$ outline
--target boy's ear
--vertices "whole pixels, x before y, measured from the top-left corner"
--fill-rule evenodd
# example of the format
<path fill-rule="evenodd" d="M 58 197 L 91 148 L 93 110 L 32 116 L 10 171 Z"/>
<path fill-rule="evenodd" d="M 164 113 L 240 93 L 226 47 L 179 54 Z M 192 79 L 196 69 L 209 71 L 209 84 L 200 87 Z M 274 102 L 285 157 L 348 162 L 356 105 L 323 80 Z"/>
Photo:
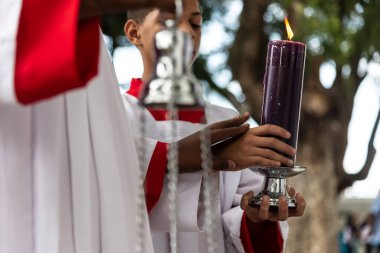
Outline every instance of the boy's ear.
<path fill-rule="evenodd" d="M 130 42 L 136 46 L 140 46 L 142 44 L 141 41 L 141 36 L 139 32 L 139 23 L 134 20 L 131 19 L 127 21 L 124 26 L 124 31 L 127 38 Z"/>

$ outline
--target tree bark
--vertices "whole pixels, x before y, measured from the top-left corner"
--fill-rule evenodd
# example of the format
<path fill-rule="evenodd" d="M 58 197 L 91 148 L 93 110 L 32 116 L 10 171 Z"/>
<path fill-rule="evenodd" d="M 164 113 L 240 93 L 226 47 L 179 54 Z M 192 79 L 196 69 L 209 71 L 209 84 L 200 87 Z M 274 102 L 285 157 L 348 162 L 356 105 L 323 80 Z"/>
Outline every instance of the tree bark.
<path fill-rule="evenodd" d="M 263 16 L 269 3 L 269 0 L 243 0 L 244 6 L 240 19 L 240 26 L 236 34 L 234 44 L 230 49 L 230 53 L 228 63 L 235 79 L 239 80 L 247 101 L 250 106 L 249 110 L 253 118 L 258 122 L 260 122 L 263 89 L 262 88 L 262 81 L 264 73 L 265 64 L 266 48 L 268 40 L 267 36 L 263 32 L 264 23 Z"/>

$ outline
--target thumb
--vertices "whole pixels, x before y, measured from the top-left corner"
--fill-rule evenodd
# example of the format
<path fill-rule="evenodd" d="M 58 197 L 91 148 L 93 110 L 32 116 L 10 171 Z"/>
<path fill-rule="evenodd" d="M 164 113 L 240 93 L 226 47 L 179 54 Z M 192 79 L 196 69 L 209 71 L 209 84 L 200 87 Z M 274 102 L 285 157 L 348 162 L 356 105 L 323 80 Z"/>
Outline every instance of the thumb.
<path fill-rule="evenodd" d="M 246 210 L 249 205 L 249 201 L 254 195 L 255 194 L 251 191 L 246 193 L 242 196 L 242 197 L 241 201 L 240 206 L 242 210 Z"/>
<path fill-rule="evenodd" d="M 235 162 L 233 160 L 229 160 L 217 157 L 218 156 L 214 156 L 213 159 L 213 166 L 214 170 L 221 171 L 232 171 L 236 170 L 237 166 Z"/>

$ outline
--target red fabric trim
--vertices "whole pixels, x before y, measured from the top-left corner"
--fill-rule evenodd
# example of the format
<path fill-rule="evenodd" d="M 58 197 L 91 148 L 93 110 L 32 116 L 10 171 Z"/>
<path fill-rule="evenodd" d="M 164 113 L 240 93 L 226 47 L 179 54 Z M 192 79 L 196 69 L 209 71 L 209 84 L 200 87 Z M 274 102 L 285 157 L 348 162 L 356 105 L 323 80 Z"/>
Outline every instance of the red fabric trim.
<path fill-rule="evenodd" d="M 194 123 L 205 123 L 205 112 L 203 108 L 196 108 L 192 109 L 188 109 L 179 111 L 179 120 Z"/>
<path fill-rule="evenodd" d="M 145 180 L 145 191 L 148 213 L 152 210 L 158 201 L 163 187 L 163 183 L 166 171 L 167 163 L 167 144 L 158 142 L 156 146 L 152 156 L 148 167 L 147 174 Z M 190 110 L 180 110 L 178 115 L 180 120 L 186 121 L 194 123 L 199 123 L 204 121 L 204 116 L 205 114 L 203 109 L 192 109 Z M 138 98 L 140 94 L 143 87 L 143 81 L 138 78 L 133 78 L 130 83 L 130 87 L 126 93 L 135 97 Z M 163 121 L 167 120 L 167 110 L 149 109 L 149 111 L 154 118 L 158 121 Z"/>
<path fill-rule="evenodd" d="M 245 253 L 254 253 L 251 241 L 250 236 L 249 230 L 247 224 L 247 217 L 244 212 L 243 215 L 241 223 L 241 227 L 240 236 L 244 249 Z"/>
<path fill-rule="evenodd" d="M 243 246 L 246 253 L 282 253 L 284 241 L 282 237 L 279 225 L 277 222 L 264 221 L 259 223 L 250 223 L 248 226 L 248 219 L 244 211 L 241 224 L 241 233 L 240 237 L 242 241 Z"/>
<path fill-rule="evenodd" d="M 187 109 L 179 110 L 178 113 L 178 118 L 180 121 L 184 121 L 194 123 L 204 123 L 205 121 L 205 113 L 203 109 L 193 108 L 195 109 Z M 168 119 L 169 118 L 167 112 L 167 110 L 163 109 L 149 109 L 149 111 L 154 118 L 158 121 L 164 121 Z"/>
<path fill-rule="evenodd" d="M 141 92 L 141 90 L 143 86 L 143 81 L 139 78 L 132 78 L 129 89 L 128 89 L 126 93 L 131 95 L 137 98 L 138 98 Z"/>
<path fill-rule="evenodd" d="M 23 0 L 23 3 L 18 28 L 15 73 L 15 89 L 17 98 L 21 103 L 26 104 L 48 98 L 71 89 L 82 87 L 93 77 L 97 74 L 97 70 L 99 54 L 99 27 L 97 18 L 79 23 L 78 18 L 80 0 L 75 0 L 71 1 L 61 0 L 48 1 L 44 0 Z"/>
<path fill-rule="evenodd" d="M 179 120 L 194 123 L 204 123 L 205 121 L 205 113 L 203 108 L 196 108 L 194 109 L 185 109 L 181 110 L 178 112 L 178 116 Z M 130 87 L 128 91 L 126 93 L 131 95 L 137 98 L 139 97 L 143 86 L 143 82 L 141 79 L 137 78 L 133 78 L 131 81 Z M 164 121 L 168 119 L 167 111 L 164 109 L 149 109 L 149 111 L 154 118 L 158 121 Z"/>
<path fill-rule="evenodd" d="M 150 161 L 145 179 L 144 185 L 145 189 L 145 194 L 148 213 L 151 211 L 158 201 L 163 187 L 164 178 L 166 173 L 167 161 L 167 143 L 157 142 L 156 146 Z"/>

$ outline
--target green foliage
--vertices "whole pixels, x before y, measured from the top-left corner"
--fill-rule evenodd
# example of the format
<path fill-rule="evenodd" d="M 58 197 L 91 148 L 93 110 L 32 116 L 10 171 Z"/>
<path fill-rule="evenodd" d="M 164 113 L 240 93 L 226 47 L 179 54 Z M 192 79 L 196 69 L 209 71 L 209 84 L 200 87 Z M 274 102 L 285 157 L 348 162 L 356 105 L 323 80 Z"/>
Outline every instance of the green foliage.
<path fill-rule="evenodd" d="M 127 18 L 126 11 L 125 13 L 121 12 L 123 13 L 119 13 L 104 15 L 101 19 L 101 26 L 103 33 L 111 37 L 113 41 L 113 49 L 114 49 L 119 46 L 123 46 L 126 44 L 121 42 L 123 42 L 124 41 L 119 39 L 120 37 L 124 37 L 124 33 L 123 28 Z"/>
<path fill-rule="evenodd" d="M 272 1 L 272 4 L 279 4 L 284 10 L 293 9 L 295 12 L 297 23 L 295 24 L 296 29 L 299 34 L 297 39 L 308 43 L 310 53 L 314 55 L 323 55 L 323 57 L 334 59 L 338 66 L 342 66 L 350 61 L 350 57 L 358 52 L 363 53 L 366 58 L 370 58 L 372 54 L 380 49 L 380 38 L 377 33 L 380 31 L 380 20 L 378 16 L 380 9 L 380 0 L 371 1 L 345 0 L 331 0 L 327 1 L 323 0 L 311 0 L 309 1 Z M 273 23 L 269 25 L 275 28 L 281 24 Z M 282 22 L 282 19 L 277 22 Z"/>
<path fill-rule="evenodd" d="M 235 0 L 200 0 L 202 12 L 204 22 L 206 22 L 212 19 L 213 14 L 217 13 L 224 14 L 226 11 L 226 3 L 233 1 Z"/>
<path fill-rule="evenodd" d="M 379 61 L 380 43 L 380 36 L 378 36 L 380 29 L 380 20 L 378 16 L 380 12 L 380 0 L 331 0 L 327 1 L 323 0 L 271 0 L 268 5 L 267 10 L 263 17 L 265 24 L 263 28 L 266 35 L 269 37 L 274 34 L 280 34 L 283 39 L 286 39 L 283 18 L 288 15 L 295 34 L 294 40 L 305 42 L 308 48 L 307 66 L 311 66 L 310 62 L 317 58 L 320 63 L 331 60 L 335 61 L 338 76 L 336 84 L 341 86 L 346 92 L 349 97 L 353 97 L 360 82 L 364 78 L 363 73 L 358 73 L 358 66 L 361 59 Z"/>
<path fill-rule="evenodd" d="M 300 41 L 307 42 L 309 59 L 313 57 L 321 57 L 322 61 L 333 60 L 336 64 L 338 72 L 344 66 L 349 66 L 351 70 L 351 78 L 357 79 L 356 70 L 359 60 L 363 57 L 368 60 L 372 60 L 376 52 L 380 52 L 380 36 L 378 36 L 380 29 L 380 21 L 379 17 L 380 9 L 380 0 L 288 0 L 273 0 L 269 2 L 267 10 L 263 18 L 265 22 L 263 29 L 268 38 L 274 34 L 278 34 L 285 39 L 283 17 L 288 15 L 295 34 L 294 39 Z M 126 19 L 125 13 L 120 13 L 102 17 L 102 28 L 104 33 L 110 36 L 113 40 L 113 47 L 123 46 L 127 44 L 123 32 L 123 26 Z M 202 0 L 201 5 L 205 24 L 211 20 L 216 20 L 223 23 L 223 16 L 226 12 L 230 3 L 237 0 Z M 236 28 L 232 28 L 225 26 L 225 30 L 233 35 Z M 195 64 L 207 64 L 207 61 L 199 61 Z M 221 51 L 226 52 L 228 45 L 224 48 L 220 48 Z M 208 69 L 204 66 L 199 66 L 198 69 Z M 205 73 L 203 73 L 202 79 L 206 80 L 210 78 L 204 77 Z M 346 85 L 356 81 L 352 81 L 347 80 Z"/>

